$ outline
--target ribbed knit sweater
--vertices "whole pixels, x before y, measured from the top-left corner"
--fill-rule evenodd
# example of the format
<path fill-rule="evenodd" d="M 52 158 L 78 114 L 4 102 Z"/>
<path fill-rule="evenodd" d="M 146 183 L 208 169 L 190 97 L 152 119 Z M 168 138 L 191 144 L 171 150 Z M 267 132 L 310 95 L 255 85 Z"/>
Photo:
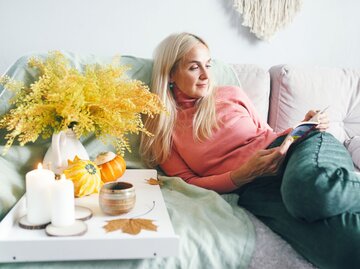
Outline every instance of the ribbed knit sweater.
<path fill-rule="evenodd" d="M 160 165 L 163 170 L 167 175 L 180 177 L 188 183 L 216 191 L 220 193 L 225 193 L 235 190 L 237 187 L 230 178 L 230 172 L 238 168 L 242 165 L 257 151 L 261 149 L 265 149 L 273 140 L 284 133 L 278 134 L 274 132 L 268 124 L 261 119 L 251 101 L 241 88 L 231 86 L 223 86 L 217 88 L 215 97 L 216 101 L 216 113 L 220 128 L 214 131 L 212 138 L 203 141 L 199 141 L 194 138 L 192 121 L 196 111 L 196 100 L 187 96 L 177 89 L 174 90 L 175 98 L 179 108 L 173 136 L 173 143 L 171 153 L 168 159 Z"/>

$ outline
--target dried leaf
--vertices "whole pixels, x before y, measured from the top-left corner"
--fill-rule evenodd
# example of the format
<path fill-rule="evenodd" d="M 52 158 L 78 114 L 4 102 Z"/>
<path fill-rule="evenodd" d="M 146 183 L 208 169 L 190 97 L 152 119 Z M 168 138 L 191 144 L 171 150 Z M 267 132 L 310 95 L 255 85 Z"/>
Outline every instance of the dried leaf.
<path fill-rule="evenodd" d="M 153 185 L 158 185 L 162 186 L 163 184 L 163 182 L 159 180 L 154 178 L 149 178 L 151 179 L 146 180 L 148 184 Z"/>
<path fill-rule="evenodd" d="M 102 226 L 106 231 L 107 232 L 112 232 L 118 230 L 122 230 L 122 232 L 130 234 L 135 235 L 139 234 L 141 230 L 157 231 L 157 225 L 153 224 L 153 220 L 138 218 L 134 219 L 117 219 L 108 221 L 106 225 Z"/>

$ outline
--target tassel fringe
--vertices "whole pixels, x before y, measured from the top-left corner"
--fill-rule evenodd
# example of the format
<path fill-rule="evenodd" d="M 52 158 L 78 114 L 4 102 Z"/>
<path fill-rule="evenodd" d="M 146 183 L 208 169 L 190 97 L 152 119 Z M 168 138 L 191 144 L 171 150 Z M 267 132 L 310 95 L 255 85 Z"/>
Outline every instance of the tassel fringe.
<path fill-rule="evenodd" d="M 300 9 L 302 4 L 302 0 L 234 0 L 234 6 L 237 11 L 243 16 L 243 21 L 242 25 L 249 27 L 251 32 L 255 34 L 257 38 L 264 40 L 269 41 L 272 36 L 279 30 L 291 22 L 296 14 Z"/>

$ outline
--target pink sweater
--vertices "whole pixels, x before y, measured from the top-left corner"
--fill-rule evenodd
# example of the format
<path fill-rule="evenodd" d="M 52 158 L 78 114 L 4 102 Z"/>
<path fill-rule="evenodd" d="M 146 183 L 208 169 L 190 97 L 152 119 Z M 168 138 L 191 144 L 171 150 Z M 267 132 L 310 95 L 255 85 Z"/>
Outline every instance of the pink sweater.
<path fill-rule="evenodd" d="M 173 146 L 170 156 L 165 162 L 160 165 L 163 170 L 167 175 L 180 177 L 188 183 L 223 193 L 235 190 L 237 187 L 230 178 L 230 171 L 238 168 L 243 164 L 257 151 L 265 148 L 276 138 L 281 134 L 275 133 L 267 123 L 261 120 L 254 106 L 246 94 L 240 88 L 232 86 L 224 86 L 218 88 L 216 94 L 216 111 L 220 124 L 220 129 L 214 132 L 212 138 L 205 141 L 199 142 L 193 138 L 193 129 L 192 124 L 193 116 L 196 110 L 194 105 L 196 100 L 188 97 L 178 90 L 175 90 L 175 97 L 179 107 L 177 120 L 173 136 Z"/>

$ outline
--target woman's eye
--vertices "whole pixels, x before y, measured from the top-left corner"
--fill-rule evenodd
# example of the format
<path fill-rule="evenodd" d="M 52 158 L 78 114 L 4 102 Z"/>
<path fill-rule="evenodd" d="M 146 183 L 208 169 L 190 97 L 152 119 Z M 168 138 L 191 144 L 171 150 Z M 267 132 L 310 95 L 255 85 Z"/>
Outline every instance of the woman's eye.
<path fill-rule="evenodd" d="M 198 65 L 192 65 L 194 66 L 190 66 L 189 70 L 193 71 L 198 69 L 201 67 Z M 212 67 L 211 64 L 206 64 L 205 67 L 207 69 L 211 68 Z"/>

